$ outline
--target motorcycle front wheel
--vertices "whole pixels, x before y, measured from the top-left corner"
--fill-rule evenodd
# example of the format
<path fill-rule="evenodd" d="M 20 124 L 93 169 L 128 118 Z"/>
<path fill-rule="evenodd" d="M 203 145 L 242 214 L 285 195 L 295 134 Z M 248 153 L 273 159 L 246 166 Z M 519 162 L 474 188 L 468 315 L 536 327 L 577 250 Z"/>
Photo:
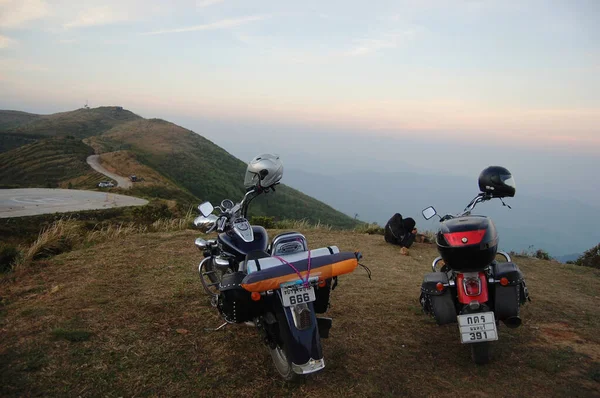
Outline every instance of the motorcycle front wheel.
<path fill-rule="evenodd" d="M 490 346 L 489 342 L 482 342 L 480 343 L 476 343 L 470 344 L 471 348 L 471 357 L 475 364 L 481 365 L 489 363 L 490 359 Z"/>

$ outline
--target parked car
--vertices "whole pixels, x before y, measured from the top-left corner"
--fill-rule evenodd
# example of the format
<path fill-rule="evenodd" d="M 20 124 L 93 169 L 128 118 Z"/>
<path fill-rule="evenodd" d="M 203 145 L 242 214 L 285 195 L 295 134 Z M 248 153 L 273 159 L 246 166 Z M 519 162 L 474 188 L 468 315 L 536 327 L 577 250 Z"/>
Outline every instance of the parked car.
<path fill-rule="evenodd" d="M 109 181 L 103 181 L 98 184 L 98 187 L 103 188 L 109 187 L 113 187 L 115 186 L 113 182 Z"/>

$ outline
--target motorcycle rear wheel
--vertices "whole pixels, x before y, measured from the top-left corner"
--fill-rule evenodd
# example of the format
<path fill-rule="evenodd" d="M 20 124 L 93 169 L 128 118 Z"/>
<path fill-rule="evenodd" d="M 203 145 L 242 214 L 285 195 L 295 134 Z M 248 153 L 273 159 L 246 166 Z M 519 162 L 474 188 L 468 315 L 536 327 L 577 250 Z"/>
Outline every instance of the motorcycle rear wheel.
<path fill-rule="evenodd" d="M 480 365 L 486 364 L 490 362 L 490 346 L 489 342 L 482 342 L 480 343 L 474 343 L 470 344 L 471 348 L 471 356 L 474 363 Z"/>
<path fill-rule="evenodd" d="M 282 328 L 288 325 L 284 314 L 278 314 L 277 319 L 280 327 L 279 332 L 280 337 L 275 348 L 269 348 L 270 353 L 274 364 L 278 372 L 283 379 L 287 381 L 295 381 L 299 380 L 299 375 L 294 372 L 292 368 L 292 362 L 288 354 L 288 348 L 285 333 L 283 333 Z"/>

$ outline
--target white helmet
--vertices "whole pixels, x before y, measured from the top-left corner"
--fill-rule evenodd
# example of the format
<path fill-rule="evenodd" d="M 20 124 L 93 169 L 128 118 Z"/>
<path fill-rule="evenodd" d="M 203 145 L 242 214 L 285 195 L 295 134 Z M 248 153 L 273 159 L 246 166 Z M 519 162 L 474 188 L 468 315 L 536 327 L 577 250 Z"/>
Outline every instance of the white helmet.
<path fill-rule="evenodd" d="M 245 188 L 247 189 L 259 186 L 263 188 L 269 188 L 277 183 L 281 180 L 283 173 L 283 165 L 278 155 L 268 154 L 264 154 L 256 157 L 249 162 L 247 168 L 245 175 L 244 184 Z"/>

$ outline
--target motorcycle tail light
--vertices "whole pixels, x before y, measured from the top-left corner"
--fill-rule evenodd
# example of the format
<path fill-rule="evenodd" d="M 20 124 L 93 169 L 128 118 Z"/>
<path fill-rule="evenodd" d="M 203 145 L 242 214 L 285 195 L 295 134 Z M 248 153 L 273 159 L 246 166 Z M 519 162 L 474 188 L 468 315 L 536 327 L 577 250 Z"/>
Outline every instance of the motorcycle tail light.
<path fill-rule="evenodd" d="M 440 282 L 439 281 L 436 285 L 436 289 L 441 292 L 442 291 L 444 290 L 444 285 Z"/>
<path fill-rule="evenodd" d="M 464 290 L 467 296 L 476 296 L 480 295 L 481 291 L 481 281 L 478 277 L 476 278 L 466 278 L 463 280 L 463 284 Z"/>
<path fill-rule="evenodd" d="M 509 282 L 507 278 L 506 277 L 502 277 L 500 280 L 500 284 L 503 286 L 507 286 Z"/>

